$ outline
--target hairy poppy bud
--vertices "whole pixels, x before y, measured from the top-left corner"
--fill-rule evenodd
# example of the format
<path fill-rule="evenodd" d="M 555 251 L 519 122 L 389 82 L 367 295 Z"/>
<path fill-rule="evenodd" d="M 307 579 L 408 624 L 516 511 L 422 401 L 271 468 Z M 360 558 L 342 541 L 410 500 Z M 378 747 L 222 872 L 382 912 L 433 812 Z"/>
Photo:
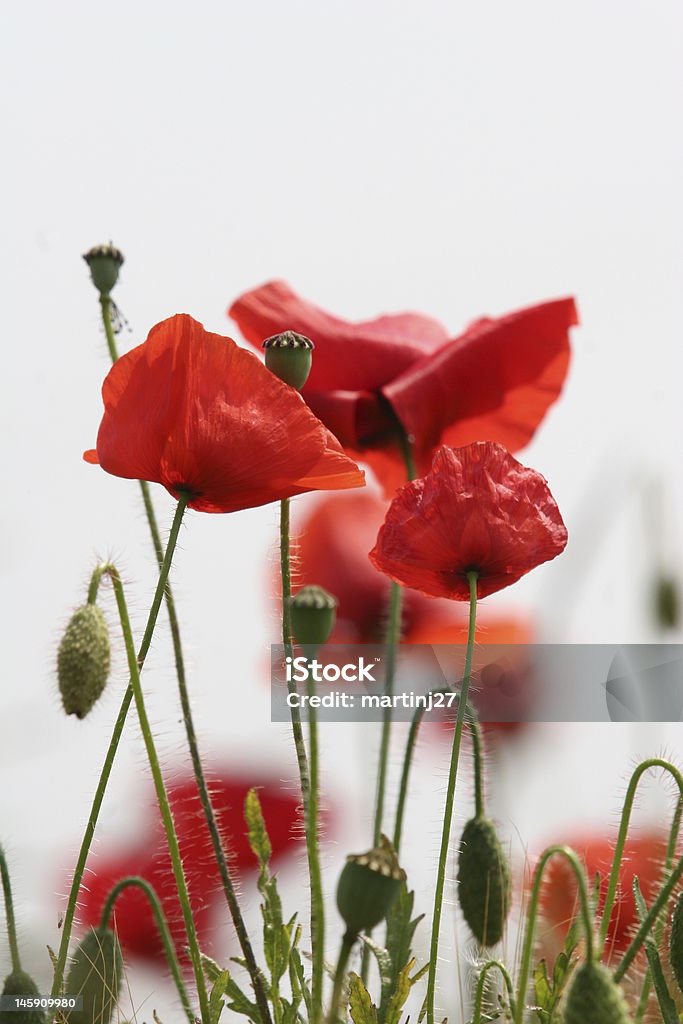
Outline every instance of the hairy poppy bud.
<path fill-rule="evenodd" d="M 293 331 L 289 330 L 267 338 L 263 343 L 266 365 L 270 371 L 286 383 L 299 390 L 303 387 L 310 373 L 312 361 L 313 342 L 306 337 Z"/>
<path fill-rule="evenodd" d="M 621 989 L 605 966 L 594 963 L 585 963 L 577 969 L 568 992 L 562 1024 L 627 1024 L 631 1022 L 628 1006 Z"/>
<path fill-rule="evenodd" d="M 458 894 L 461 908 L 466 921 L 473 934 L 482 946 L 491 946 L 500 941 L 510 905 L 511 879 L 509 866 L 493 823 L 488 818 L 476 817 L 467 822 L 461 839 L 459 851 Z"/>
<path fill-rule="evenodd" d="M 672 917 L 669 944 L 669 956 L 671 968 L 679 988 L 683 993 L 683 892 L 678 898 Z"/>
<path fill-rule="evenodd" d="M 348 856 L 340 877 L 337 890 L 337 906 L 350 934 L 355 935 L 375 927 L 386 916 L 397 897 L 406 878 L 405 872 L 399 865 L 395 850 L 386 836 L 382 836 L 380 846 L 362 854 Z"/>
<path fill-rule="evenodd" d="M 22 970 L 15 970 L 8 975 L 5 981 L 2 992 L 2 996 L 36 997 L 39 993 L 38 988 L 30 975 Z M 38 1009 L 25 1010 L 21 1009 L 5 1009 L 0 1011 L 0 1024 L 45 1024 L 45 1015 L 42 1010 Z"/>
<path fill-rule="evenodd" d="M 65 990 L 67 995 L 82 996 L 82 1010 L 70 1012 L 67 1016 L 69 1024 L 109 1024 L 118 1000 L 123 971 L 122 955 L 118 939 L 109 928 L 91 928 L 75 951 L 66 981 Z"/>
<path fill-rule="evenodd" d="M 93 283 L 102 296 L 108 296 L 117 282 L 120 268 L 124 262 L 123 254 L 110 243 L 93 247 L 82 256 L 89 267 Z"/>
<path fill-rule="evenodd" d="M 657 625 L 663 629 L 672 629 L 678 626 L 680 619 L 680 605 L 678 588 L 675 580 L 667 576 L 660 576 L 655 582 L 655 616 Z"/>
<path fill-rule="evenodd" d="M 59 647 L 57 663 L 59 688 L 66 714 L 75 714 L 80 720 L 86 716 L 103 692 L 108 677 L 110 665 L 110 644 L 108 626 L 101 610 L 96 604 L 86 604 L 76 611 L 69 622 Z"/>
<path fill-rule="evenodd" d="M 309 585 L 299 590 L 290 602 L 292 631 L 297 643 L 304 645 L 322 645 L 327 641 L 335 624 L 337 601 L 334 597 L 321 587 L 316 585 Z"/>

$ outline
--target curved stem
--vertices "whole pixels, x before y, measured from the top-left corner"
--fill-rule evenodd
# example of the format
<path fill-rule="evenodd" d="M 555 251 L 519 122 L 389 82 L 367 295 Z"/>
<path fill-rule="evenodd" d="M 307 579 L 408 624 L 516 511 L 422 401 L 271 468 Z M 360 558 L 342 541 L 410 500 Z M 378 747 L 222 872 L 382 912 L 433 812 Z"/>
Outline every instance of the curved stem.
<path fill-rule="evenodd" d="M 263 1024 L 270 1024 L 271 1016 L 264 984 L 241 910 L 234 883 L 230 871 L 227 854 L 223 843 L 201 760 L 189 695 L 179 623 L 172 588 L 167 584 L 165 595 L 173 648 L 180 702 L 194 776 L 196 781 L 201 805 L 210 835 L 213 850 L 219 870 L 224 894 L 250 979 Z M 164 552 L 149 485 L 146 481 L 139 481 L 144 508 L 157 561 L 161 569 L 163 562 Z M 111 297 L 100 295 L 100 302 L 105 333 L 112 363 L 119 358 L 111 320 Z"/>
<path fill-rule="evenodd" d="M 113 913 L 116 900 L 126 888 L 136 887 L 143 891 L 147 898 L 152 910 L 168 963 L 186 1015 L 190 1024 L 195 1024 L 195 1019 L 177 958 L 174 944 L 169 931 L 168 924 L 158 897 L 154 889 L 145 879 L 135 876 L 129 876 L 120 880 L 111 890 L 108 895 L 102 910 L 100 924 L 101 929 L 108 927 Z"/>
<path fill-rule="evenodd" d="M 80 888 L 90 848 L 113 764 L 133 696 L 133 684 L 129 683 L 124 695 L 101 772 L 77 861 L 67 904 L 53 981 L 52 995 L 57 996 L 61 994 L 68 951 Z M 152 639 L 171 566 L 187 500 L 179 501 L 174 517 L 165 554 L 143 637 L 137 656 L 136 665 L 142 670 Z"/>
<path fill-rule="evenodd" d="M 427 710 L 427 707 L 420 707 L 415 710 L 409 731 L 403 763 L 393 840 L 393 845 L 397 853 L 399 853 L 408 787 L 409 779 L 414 751 L 420 726 Z M 470 728 L 472 737 L 475 785 L 475 811 L 477 817 L 484 817 L 485 807 L 483 781 L 483 762 L 481 729 L 472 705 L 468 703 L 466 707 L 466 719 Z M 460 694 L 449 686 L 430 691 L 428 696 L 453 693 L 460 699 Z"/>
<path fill-rule="evenodd" d="M 306 820 L 306 833 L 310 879 L 311 901 L 312 984 L 312 1024 L 318 1024 L 322 1016 L 323 985 L 324 979 L 324 937 L 325 927 L 324 904 L 320 859 L 318 822 L 319 812 L 319 764 L 317 711 L 313 703 L 309 700 L 309 745 L 310 789 Z M 316 696 L 316 687 L 314 677 L 308 672 L 307 689 L 309 697 Z"/>
<path fill-rule="evenodd" d="M 626 793 L 610 876 L 607 889 L 598 936 L 598 947 L 601 955 L 603 953 L 617 892 L 620 871 L 632 812 L 637 789 L 643 775 L 652 768 L 661 768 L 672 776 L 678 787 L 680 797 L 683 798 L 683 776 L 671 763 L 663 759 L 653 758 L 642 762 L 633 773 Z"/>
<path fill-rule="evenodd" d="M 427 994 L 427 1024 L 434 1024 L 437 962 L 444 888 L 458 768 L 460 749 L 470 683 L 476 623 L 477 593 L 477 574 L 469 571 L 468 576 L 470 596 L 468 635 L 464 671 L 453 742 L 444 815 L 433 911 Z"/>
<path fill-rule="evenodd" d="M 635 935 L 622 960 L 614 974 L 614 978 L 617 982 L 621 980 L 635 958 L 652 928 L 658 920 L 660 914 L 667 904 L 678 882 L 683 875 L 683 858 L 681 858 L 676 867 L 661 890 L 659 895 Z"/>
<path fill-rule="evenodd" d="M 347 931 L 343 936 L 338 959 L 335 971 L 332 998 L 328 1018 L 329 1024 L 335 1024 L 338 1015 L 345 976 L 349 958 L 353 947 L 358 937 L 356 934 Z"/>
<path fill-rule="evenodd" d="M 479 976 L 476 991 L 474 1009 L 474 1015 L 472 1020 L 472 1024 L 480 1024 L 481 1020 L 482 1008 L 486 982 L 488 974 L 493 970 L 497 970 L 501 975 L 505 984 L 508 996 L 511 1012 L 514 1016 L 516 1010 L 514 990 L 511 978 L 507 969 L 503 963 L 497 960 L 491 960 L 482 966 Z"/>
<path fill-rule="evenodd" d="M 527 990 L 529 983 L 530 970 L 543 874 L 548 863 L 554 856 L 562 856 L 567 860 L 576 878 L 580 903 L 580 911 L 586 942 L 586 960 L 590 964 L 594 961 L 595 949 L 592 919 L 584 870 L 579 859 L 574 851 L 565 846 L 552 846 L 543 852 L 535 870 L 528 912 L 518 984 L 514 1024 L 523 1024 L 523 1014 Z"/>
<path fill-rule="evenodd" d="M 0 845 L 0 873 L 4 898 L 7 931 L 13 972 L 22 971 L 17 938 L 11 882 L 4 849 Z"/>

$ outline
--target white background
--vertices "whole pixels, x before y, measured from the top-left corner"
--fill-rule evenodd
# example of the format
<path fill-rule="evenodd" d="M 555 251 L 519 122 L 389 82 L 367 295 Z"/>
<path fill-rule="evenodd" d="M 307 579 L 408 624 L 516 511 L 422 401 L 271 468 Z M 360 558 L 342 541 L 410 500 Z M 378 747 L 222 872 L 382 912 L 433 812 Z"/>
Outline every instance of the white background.
<path fill-rule="evenodd" d="M 240 291 L 272 276 L 285 277 L 305 296 L 349 319 L 410 307 L 434 314 L 455 332 L 470 319 L 571 292 L 578 298 L 582 322 L 566 392 L 523 457 L 547 475 L 571 532 L 567 553 L 500 598 L 500 604 L 540 612 L 546 636 L 575 642 L 649 640 L 647 590 L 656 557 L 681 570 L 681 270 L 683 143 L 680 127 L 682 9 L 678 3 L 596 2 L 278 2 L 6 3 L 2 42 L 3 169 L 2 372 L 3 683 L 0 692 L 0 836 L 12 860 L 23 941 L 43 988 L 50 982 L 44 942 L 54 943 L 66 869 L 74 855 L 125 678 L 121 654 L 109 692 L 87 722 L 66 721 L 60 712 L 52 666 L 60 631 L 81 596 L 96 555 L 113 555 L 126 574 L 138 625 L 143 621 L 155 580 L 137 488 L 81 463 L 81 451 L 93 443 L 101 411 L 99 387 L 108 362 L 95 297 L 80 253 L 110 237 L 127 255 L 116 299 L 133 327 L 120 344 L 139 343 L 154 323 L 175 311 L 188 311 L 214 331 L 230 332 L 223 310 Z M 264 664 L 278 624 L 266 594 L 277 512 L 271 507 L 228 517 L 189 515 L 174 575 L 190 660 L 194 701 L 202 740 L 215 762 L 292 779 L 294 765 L 285 727 L 270 725 Z M 680 731 L 674 726 L 537 730 L 525 748 L 508 752 L 496 805 L 503 827 L 532 847 L 583 819 L 602 827 L 614 812 L 634 755 L 679 746 Z M 375 735 L 365 731 L 353 744 L 340 727 L 330 731 L 326 778 L 330 800 L 344 810 L 329 850 L 331 889 L 340 855 L 366 839 L 364 819 Z M 128 729 L 95 847 L 104 850 L 135 829 L 146 763 L 135 725 Z M 419 890 L 430 891 L 424 852 L 435 850 L 447 750 L 427 748 L 418 767 L 419 817 L 405 852 Z M 165 622 L 153 647 L 146 684 L 165 763 L 175 771 L 182 740 Z M 130 973 L 136 1002 L 164 1010 L 169 1005 L 155 975 Z M 663 805 L 653 798 L 641 813 L 657 818 Z M 171 502 L 158 493 L 162 521 L 168 524 Z"/>

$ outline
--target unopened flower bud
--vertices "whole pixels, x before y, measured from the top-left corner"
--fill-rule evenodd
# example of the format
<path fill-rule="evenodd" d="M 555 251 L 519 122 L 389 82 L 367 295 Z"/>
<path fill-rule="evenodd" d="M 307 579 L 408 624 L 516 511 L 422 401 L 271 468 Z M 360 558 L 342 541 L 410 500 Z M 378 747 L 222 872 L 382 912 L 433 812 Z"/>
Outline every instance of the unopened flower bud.
<path fill-rule="evenodd" d="M 109 928 L 91 928 L 76 949 L 66 981 L 65 990 L 67 995 L 82 996 L 82 1010 L 70 1012 L 66 1017 L 70 1024 L 109 1024 L 118 1000 L 123 971 L 122 955 L 118 939 Z"/>
<path fill-rule="evenodd" d="M 631 1018 L 626 1000 L 620 987 L 614 980 L 609 970 L 603 965 L 596 963 L 585 963 L 576 970 L 567 995 L 563 1024 L 627 1024 L 631 1024 Z"/>
<path fill-rule="evenodd" d="M 295 640 L 302 645 L 322 645 L 326 643 L 334 627 L 338 600 L 320 586 L 310 585 L 299 590 L 290 602 L 292 630 Z"/>
<path fill-rule="evenodd" d="M 458 893 L 460 905 L 467 924 L 475 937 L 482 946 L 493 946 L 501 940 L 510 905 L 511 883 L 510 869 L 494 825 L 487 817 L 475 817 L 466 824 L 461 840 L 459 852 Z"/>
<path fill-rule="evenodd" d="M 678 898 L 672 917 L 669 944 L 669 957 L 671 968 L 679 988 L 683 994 L 683 892 Z"/>
<path fill-rule="evenodd" d="M 313 341 L 300 334 L 289 330 L 267 338 L 263 343 L 266 365 L 270 371 L 286 383 L 299 390 L 303 387 L 310 373 L 312 362 Z"/>
<path fill-rule="evenodd" d="M 337 890 L 337 906 L 350 934 L 355 935 L 373 928 L 386 917 L 393 904 L 398 897 L 406 877 L 405 871 L 400 867 L 395 850 L 386 836 L 382 836 L 380 846 L 362 854 L 348 856 L 340 877 Z"/>
<path fill-rule="evenodd" d="M 32 977 L 22 970 L 15 970 L 8 975 L 5 981 L 2 992 L 2 996 L 35 997 L 39 995 L 38 988 Z M 45 1013 L 39 1009 L 1 1009 L 0 1014 L 0 1024 L 45 1024 Z"/>
<path fill-rule="evenodd" d="M 110 243 L 93 247 L 82 256 L 89 267 L 93 283 L 102 296 L 108 296 L 117 282 L 120 268 L 124 262 L 123 254 Z"/>
<path fill-rule="evenodd" d="M 94 604 L 86 604 L 76 611 L 69 622 L 59 647 L 57 663 L 59 687 L 65 711 L 82 719 L 88 714 L 104 690 L 110 669 L 110 644 L 109 633 L 105 618 L 100 608 Z"/>
<path fill-rule="evenodd" d="M 662 575 L 655 581 L 655 616 L 657 625 L 662 629 L 675 629 L 680 621 L 680 602 L 677 582 L 671 577 Z"/>

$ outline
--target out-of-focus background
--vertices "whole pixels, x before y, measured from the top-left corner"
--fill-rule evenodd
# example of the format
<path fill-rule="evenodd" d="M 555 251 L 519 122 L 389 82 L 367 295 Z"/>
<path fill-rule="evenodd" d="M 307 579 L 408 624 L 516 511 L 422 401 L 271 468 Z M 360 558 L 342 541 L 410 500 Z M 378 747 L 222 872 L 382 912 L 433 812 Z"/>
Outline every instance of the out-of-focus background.
<path fill-rule="evenodd" d="M 125 573 L 138 627 L 144 621 L 156 576 L 136 485 L 109 477 L 80 460 L 93 442 L 101 413 L 99 388 L 108 364 L 96 296 L 80 254 L 110 238 L 127 256 L 115 297 L 131 328 L 118 337 L 123 348 L 141 342 L 152 324 L 177 311 L 189 311 L 212 331 L 233 333 L 224 309 L 239 292 L 276 275 L 340 317 L 359 318 L 411 308 L 435 315 L 455 333 L 471 319 L 571 292 L 582 315 L 566 392 L 521 458 L 547 475 L 570 531 L 567 553 L 486 605 L 532 618 L 540 638 L 571 642 L 680 640 L 680 633 L 657 633 L 651 614 L 651 589 L 656 567 L 683 572 L 681 462 L 683 147 L 680 125 L 682 9 L 674 2 L 543 3 L 359 2 L 160 3 L 10 2 L 5 5 L 1 68 L 3 133 L 2 380 L 3 683 L 0 692 L 0 838 L 11 858 L 23 947 L 44 990 L 51 975 L 45 944 L 56 945 L 63 896 L 126 675 L 121 652 L 108 693 L 85 723 L 61 714 L 54 670 L 56 643 L 98 556 L 113 556 Z M 268 644 L 277 637 L 277 612 L 269 595 L 277 511 L 271 507 L 229 516 L 188 515 L 174 571 L 200 737 L 213 771 L 292 784 L 295 768 L 287 728 L 269 723 Z M 680 748 L 680 726 L 562 725 L 532 728 L 498 745 L 491 800 L 519 864 L 544 841 L 614 822 L 627 773 L 638 755 Z M 330 806 L 329 889 L 343 853 L 366 844 L 377 730 L 336 725 L 326 729 L 325 786 Z M 429 907 L 448 745 L 432 731 L 418 759 L 404 858 L 424 910 Z M 147 778 L 141 737 L 129 724 L 96 837 L 94 866 L 144 829 Z M 162 617 L 145 676 L 157 736 L 172 776 L 187 768 L 166 622 Z M 129 970 L 134 1005 L 172 1020 L 174 995 L 153 969 L 132 964 Z M 288 906 L 304 901 L 302 862 L 281 864 Z M 653 785 L 640 805 L 639 822 L 660 822 L 668 802 Z M 223 916 L 215 916 L 214 949 L 226 956 L 237 951 Z M 444 969 L 442 1000 L 452 1018 L 458 978 Z M 254 878 L 242 881 L 251 922 L 258 921 Z M 168 526 L 172 501 L 157 488 L 160 519 Z M 315 496 L 294 503 L 299 520 L 317 502 Z M 446 923 L 443 950 L 448 964 L 455 928 Z"/>

